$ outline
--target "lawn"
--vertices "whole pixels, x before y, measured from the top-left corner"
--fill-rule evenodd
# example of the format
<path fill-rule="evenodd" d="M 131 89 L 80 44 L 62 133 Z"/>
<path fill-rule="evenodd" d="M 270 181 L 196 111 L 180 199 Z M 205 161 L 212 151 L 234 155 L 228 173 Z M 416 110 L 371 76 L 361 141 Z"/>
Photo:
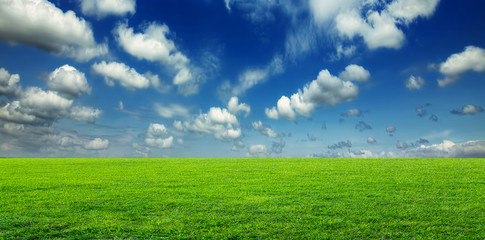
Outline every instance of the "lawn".
<path fill-rule="evenodd" d="M 130 238 L 185 239 L 350 239 L 373 238 L 485 239 L 485 159 L 0 159 L 0 239 L 35 239 L 39 238 L 96 239 Z"/>

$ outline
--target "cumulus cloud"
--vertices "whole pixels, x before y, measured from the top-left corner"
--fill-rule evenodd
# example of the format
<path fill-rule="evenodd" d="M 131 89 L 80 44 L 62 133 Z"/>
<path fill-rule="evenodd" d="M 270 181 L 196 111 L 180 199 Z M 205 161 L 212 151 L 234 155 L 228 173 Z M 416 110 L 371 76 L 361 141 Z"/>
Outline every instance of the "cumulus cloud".
<path fill-rule="evenodd" d="M 9 98 L 19 97 L 22 92 L 21 88 L 18 84 L 20 80 L 20 78 L 18 74 L 11 74 L 6 70 L 4 68 L 0 68 L 0 95 L 4 95 Z"/>
<path fill-rule="evenodd" d="M 296 93 L 291 96 L 291 101 L 285 96 L 281 97 L 277 104 L 277 108 L 274 107 L 270 109 L 266 108 L 265 112 L 267 117 L 275 119 L 284 118 L 291 121 L 296 121 L 296 116 L 295 111 L 303 117 L 310 118 L 315 108 L 325 106 L 332 106 L 344 102 L 352 101 L 357 96 L 359 91 L 357 86 L 350 81 L 346 81 L 332 75 L 327 69 L 320 71 L 320 72 L 316 79 L 306 85 Z M 348 78 L 356 80 L 353 76 Z"/>
<path fill-rule="evenodd" d="M 235 115 L 237 115 L 241 112 L 245 112 L 245 117 L 247 117 L 250 113 L 251 109 L 249 105 L 244 103 L 239 103 L 238 97 L 234 97 L 236 96 L 232 97 L 231 97 L 227 105 L 229 112 Z"/>
<path fill-rule="evenodd" d="M 475 141 L 469 141 L 462 143 L 455 143 L 451 141 L 445 140 L 439 144 L 434 144 L 430 146 L 421 145 L 421 146 L 413 149 L 409 149 L 403 152 L 397 153 L 388 153 L 387 155 L 390 157 L 406 157 L 433 158 L 481 158 L 485 157 L 485 141 L 481 140 Z"/>
<path fill-rule="evenodd" d="M 126 23 L 119 24 L 115 30 L 116 37 L 119 44 L 126 52 L 139 59 L 143 59 L 154 62 L 159 62 L 171 71 L 176 73 L 173 79 L 173 84 L 180 86 L 178 91 L 185 95 L 189 95 L 198 92 L 199 88 L 198 85 L 199 78 L 189 66 L 190 61 L 191 60 L 178 50 L 173 40 L 169 39 L 170 31 L 169 27 L 165 24 L 151 23 L 144 28 L 142 33 L 135 33 L 133 28 L 128 27 Z"/>
<path fill-rule="evenodd" d="M 264 145 L 258 144 L 256 145 L 252 145 L 248 147 L 248 155 L 251 156 L 255 156 L 266 155 L 268 154 L 268 150 L 266 146 Z"/>
<path fill-rule="evenodd" d="M 376 140 L 372 137 L 368 137 L 367 139 L 367 143 L 376 143 Z"/>
<path fill-rule="evenodd" d="M 345 112 L 340 114 L 342 117 L 355 116 L 361 116 L 363 115 L 365 111 L 358 109 L 350 109 Z"/>
<path fill-rule="evenodd" d="M 213 135 L 217 139 L 223 141 L 229 141 L 238 139 L 242 136 L 242 132 L 239 126 L 239 123 L 236 116 L 232 114 L 225 108 L 211 107 L 208 113 L 200 113 L 199 115 L 193 116 L 190 120 L 182 122 L 180 121 L 174 121 L 173 125 L 177 130 L 182 131 L 187 131 L 202 134 L 209 134 Z"/>
<path fill-rule="evenodd" d="M 396 145 L 397 148 L 400 149 L 406 149 L 410 146 L 408 144 L 404 142 L 398 141 Z"/>
<path fill-rule="evenodd" d="M 109 140 L 107 139 L 95 138 L 94 140 L 87 142 L 84 146 L 85 149 L 90 150 L 103 150 L 108 148 L 109 146 Z"/>
<path fill-rule="evenodd" d="M 50 90 L 56 91 L 70 99 L 77 98 L 86 93 L 91 94 L 91 88 L 88 84 L 84 73 L 80 72 L 75 68 L 66 64 L 56 69 L 48 75 L 47 85 Z"/>
<path fill-rule="evenodd" d="M 123 63 L 113 62 L 109 62 L 101 61 L 103 62 L 93 64 L 92 69 L 94 73 L 104 76 L 105 82 L 108 86 L 114 86 L 114 81 L 116 81 L 122 86 L 131 90 L 138 89 L 147 89 L 150 85 L 150 80 L 143 75 L 138 73 L 135 69 L 131 68 Z"/>
<path fill-rule="evenodd" d="M 168 130 L 163 124 L 151 123 L 148 128 L 147 131 L 145 141 L 146 144 L 151 147 L 164 148 L 172 148 L 173 146 L 173 136 L 168 136 L 169 134 Z"/>
<path fill-rule="evenodd" d="M 86 15 L 95 16 L 98 18 L 103 18 L 109 15 L 123 16 L 129 13 L 133 15 L 135 12 L 136 4 L 136 0 L 80 0 L 81 9 L 82 13 Z"/>
<path fill-rule="evenodd" d="M 365 69 L 361 66 L 353 64 L 349 65 L 345 68 L 345 71 L 341 72 L 339 76 L 342 80 L 347 81 L 352 81 L 363 82 L 367 81 L 370 77 L 370 72 Z"/>
<path fill-rule="evenodd" d="M 261 133 L 262 134 L 272 138 L 275 138 L 281 135 L 277 133 L 271 128 L 272 127 L 266 126 L 260 121 L 256 121 L 258 122 L 252 122 L 252 125 L 253 129 Z"/>
<path fill-rule="evenodd" d="M 0 108 L 0 119 L 11 122 L 20 123 L 32 123 L 37 122 L 36 116 L 29 114 L 25 113 L 19 101 L 14 101 L 10 103 L 8 103 L 4 106 Z"/>
<path fill-rule="evenodd" d="M 68 111 L 72 107 L 73 100 L 65 98 L 61 96 L 56 92 L 52 91 L 45 91 L 37 87 L 29 87 L 25 92 L 21 99 L 20 98 L 20 103 L 25 110 L 25 112 L 36 116 L 41 118 L 48 119 L 54 119 L 58 118 Z"/>
<path fill-rule="evenodd" d="M 165 106 L 159 103 L 155 104 L 155 111 L 161 116 L 165 118 L 173 118 L 178 116 L 181 117 L 185 118 L 190 116 L 189 111 L 186 107 L 178 104 L 170 104 L 169 106 Z"/>
<path fill-rule="evenodd" d="M 464 106 L 460 109 L 456 109 L 449 111 L 453 114 L 462 115 L 473 115 L 484 111 L 482 107 L 470 104 Z"/>
<path fill-rule="evenodd" d="M 295 121 L 297 116 L 296 115 L 296 114 L 291 106 L 291 102 L 289 98 L 285 96 L 283 96 L 277 101 L 277 106 L 270 109 L 266 108 L 265 113 L 268 118 L 275 119 L 282 119 L 280 118 L 286 119 L 290 121 Z"/>
<path fill-rule="evenodd" d="M 405 85 L 410 91 L 414 90 L 418 90 L 422 88 L 425 84 L 425 83 L 424 79 L 419 76 L 415 77 L 416 76 L 411 75 L 409 79 L 405 81 Z"/>
<path fill-rule="evenodd" d="M 485 49 L 473 46 L 467 46 L 463 52 L 459 53 L 453 54 L 444 62 L 440 64 L 439 70 L 446 78 L 438 80 L 438 85 L 441 87 L 446 87 L 454 83 L 460 79 L 462 75 L 468 71 L 483 72 L 485 71 Z"/>
<path fill-rule="evenodd" d="M 439 1 L 440 0 L 427 0 L 423 1 L 417 0 L 399 0 L 388 3 L 383 6 L 373 1 L 356 1 L 352 0 L 340 1 L 318 1 L 314 0 L 315 4 L 310 4 L 311 9 L 317 22 L 327 22 L 334 23 L 337 31 L 340 35 L 351 39 L 357 36 L 361 36 L 369 49 L 374 49 L 382 47 L 399 49 L 403 44 L 405 39 L 404 33 L 397 25 L 408 25 L 419 17 L 430 17 L 433 13 Z"/>
<path fill-rule="evenodd" d="M 31 46 L 59 55 L 67 56 L 75 59 L 79 61 L 87 61 L 95 57 L 107 54 L 108 52 L 107 44 L 98 45 L 95 41 L 92 30 L 88 22 L 81 18 L 77 17 L 73 11 L 64 12 L 48 1 L 44 0 L 5 0 L 0 6 L 0 41 L 7 42 L 13 44 L 22 44 Z"/>

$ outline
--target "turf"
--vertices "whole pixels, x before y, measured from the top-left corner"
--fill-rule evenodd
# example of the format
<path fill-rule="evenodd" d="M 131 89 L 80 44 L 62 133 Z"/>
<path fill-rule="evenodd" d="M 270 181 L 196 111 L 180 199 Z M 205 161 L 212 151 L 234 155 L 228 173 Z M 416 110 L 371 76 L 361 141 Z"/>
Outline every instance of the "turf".
<path fill-rule="evenodd" d="M 40 238 L 81 239 L 145 238 L 172 239 L 358 239 L 364 238 L 381 239 L 409 238 L 444 239 L 485 239 L 485 159 L 0 159 L 0 239 L 36 239 Z"/>

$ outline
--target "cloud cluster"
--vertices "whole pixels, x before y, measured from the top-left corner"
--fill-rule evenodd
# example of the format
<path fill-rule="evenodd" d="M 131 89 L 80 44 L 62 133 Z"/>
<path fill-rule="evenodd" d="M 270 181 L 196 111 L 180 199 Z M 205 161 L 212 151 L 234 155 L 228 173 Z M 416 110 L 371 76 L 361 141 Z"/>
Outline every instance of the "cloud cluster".
<path fill-rule="evenodd" d="M 70 57 L 80 61 L 87 61 L 93 58 L 107 54 L 108 52 L 107 44 L 96 44 L 90 24 L 83 19 L 76 16 L 73 11 L 64 12 L 49 1 L 45 0 L 5 0 L 0 6 L 0 41 L 7 42 L 13 44 L 22 44 L 31 46 L 59 55 Z"/>
<path fill-rule="evenodd" d="M 145 143 L 150 147 L 163 148 L 161 149 L 168 148 L 172 148 L 173 146 L 173 136 L 167 136 L 169 135 L 168 130 L 163 124 L 151 123 L 148 128 L 146 134 Z"/>
<path fill-rule="evenodd" d="M 134 30 L 125 23 L 123 23 L 118 25 L 114 31 L 119 45 L 128 53 L 134 57 L 152 62 L 158 62 L 167 68 L 170 72 L 174 72 L 173 84 L 179 86 L 179 91 L 186 95 L 190 95 L 198 92 L 198 84 L 197 82 L 199 79 L 189 65 L 190 61 L 191 60 L 178 50 L 173 40 L 169 39 L 170 31 L 169 27 L 165 24 L 151 23 L 145 26 L 142 33 L 135 33 Z"/>
<path fill-rule="evenodd" d="M 133 15 L 135 12 L 136 4 L 136 0 L 80 0 L 80 4 L 82 13 L 86 15 L 95 16 L 99 19 L 105 17 L 109 15 L 123 16 L 129 13 Z"/>
<path fill-rule="evenodd" d="M 367 71 L 366 70 L 356 65 L 345 70 L 342 74 L 352 81 L 343 80 L 338 77 L 331 75 L 327 69 L 323 70 L 318 74 L 317 78 L 303 87 L 303 90 L 299 89 L 298 92 L 291 96 L 291 101 L 287 96 L 283 96 L 277 101 L 277 106 L 270 109 L 266 108 L 265 113 L 268 118 L 277 119 L 283 118 L 292 121 L 296 120 L 296 112 L 300 115 L 310 119 L 312 114 L 317 107 L 328 106 L 332 106 L 344 102 L 352 101 L 359 93 L 358 87 L 352 82 L 356 80 L 362 81 L 369 77 L 362 78 L 362 74 L 355 74 L 355 72 L 361 72 L 361 70 Z"/>
<path fill-rule="evenodd" d="M 467 46 L 464 51 L 460 53 L 453 54 L 444 62 L 439 65 L 439 70 L 446 78 L 438 80 L 438 85 L 441 87 L 446 87 L 454 83 L 460 79 L 462 75 L 468 71 L 483 72 L 485 71 L 485 49 L 473 46 Z"/>
<path fill-rule="evenodd" d="M 186 121 L 174 121 L 173 126 L 178 131 L 185 132 L 189 132 L 201 134 L 209 134 L 213 135 L 217 139 L 223 141 L 236 141 L 241 138 L 242 134 L 239 122 L 236 115 L 232 113 L 228 109 L 224 108 L 215 107 L 211 107 L 207 113 L 201 113 L 192 117 L 192 118 Z M 245 106 L 250 107 L 246 104 L 242 103 L 237 106 Z"/>
<path fill-rule="evenodd" d="M 18 97 L 22 93 L 22 89 L 21 88 L 18 84 L 20 80 L 20 78 L 18 74 L 11 74 L 6 70 L 4 68 L 0 68 L 0 95 L 4 95 L 9 98 L 13 98 Z"/>
<path fill-rule="evenodd" d="M 351 142 L 348 140 L 346 141 L 341 141 L 332 145 L 329 145 L 328 148 L 329 149 L 333 150 L 345 148 L 351 148 L 352 146 Z"/>

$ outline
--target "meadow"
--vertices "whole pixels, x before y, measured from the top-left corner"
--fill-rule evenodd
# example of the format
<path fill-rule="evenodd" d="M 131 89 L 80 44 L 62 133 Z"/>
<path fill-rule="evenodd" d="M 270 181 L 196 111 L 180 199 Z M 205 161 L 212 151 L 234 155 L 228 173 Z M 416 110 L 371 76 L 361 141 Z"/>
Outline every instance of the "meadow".
<path fill-rule="evenodd" d="M 365 238 L 378 239 L 413 238 L 423 239 L 485 239 L 485 159 L 0 159 L 0 239 L 150 239 L 360 239 Z"/>

